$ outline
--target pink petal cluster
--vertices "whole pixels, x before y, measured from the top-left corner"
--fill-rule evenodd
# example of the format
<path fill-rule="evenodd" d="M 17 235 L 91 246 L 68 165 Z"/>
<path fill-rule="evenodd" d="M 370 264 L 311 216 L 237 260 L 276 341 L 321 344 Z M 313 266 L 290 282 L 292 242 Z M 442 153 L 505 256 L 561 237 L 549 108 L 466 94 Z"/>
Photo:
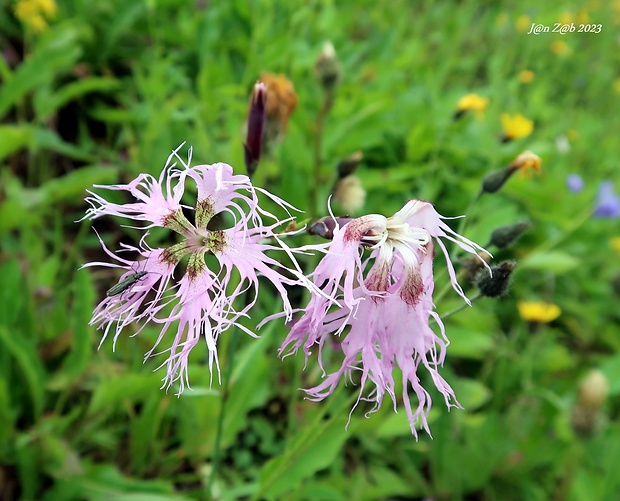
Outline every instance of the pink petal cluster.
<path fill-rule="evenodd" d="M 147 232 L 138 247 L 126 246 L 121 250 L 137 253 L 140 257 L 135 260 L 125 259 L 112 252 L 101 242 L 105 252 L 118 263 L 95 262 L 84 265 L 116 267 L 126 270 L 120 281 L 140 272 L 147 272 L 121 293 L 107 297 L 95 309 L 91 323 L 104 331 L 103 340 L 113 331 L 115 343 L 122 330 L 132 322 L 142 322 L 141 330 L 148 321 L 161 325 L 159 337 L 145 358 L 153 356 L 165 339 L 171 338 L 171 344 L 160 351 L 167 354 L 164 387 L 168 389 L 179 380 L 179 395 L 188 383 L 188 358 L 192 348 L 204 339 L 209 351 L 209 367 L 219 369 L 217 361 L 217 341 L 220 334 L 235 325 L 254 337 L 252 332 L 238 322 L 242 316 L 247 316 L 256 302 L 259 288 L 259 276 L 265 277 L 276 289 L 282 298 L 285 316 L 290 320 L 292 311 L 285 286 L 301 285 L 317 291 L 301 271 L 291 249 L 276 234 L 276 227 L 292 219 L 281 220 L 259 207 L 258 192 L 262 193 L 288 212 L 291 206 L 279 198 L 253 186 L 246 175 L 234 175 L 232 166 L 222 163 L 190 167 L 191 157 L 184 163 L 176 149 L 171 155 L 158 180 L 149 174 L 142 174 L 129 184 L 95 187 L 127 192 L 135 201 L 131 203 L 113 203 L 93 192 L 87 199 L 91 206 L 85 217 L 93 219 L 109 215 L 150 223 L 144 229 L 163 227 L 181 235 L 179 242 L 166 248 L 151 248 L 146 243 Z M 219 213 L 229 213 L 235 221 L 229 229 L 209 230 L 209 222 Z M 194 186 L 198 196 L 195 206 L 189 207 L 181 204 L 186 183 Z M 265 253 L 272 250 L 283 252 L 291 265 L 286 266 Z M 173 275 L 182 259 L 187 263 L 182 277 L 176 282 Z M 183 209 L 193 210 L 194 223 L 184 216 Z M 207 266 L 205 255 L 214 256 L 216 265 Z M 237 297 L 242 307 L 235 309 L 234 301 Z M 264 216 L 272 220 L 269 225 L 263 222 Z"/>
<path fill-rule="evenodd" d="M 369 215 L 354 219 L 335 231 L 331 245 L 312 275 L 315 284 L 325 292 L 325 296 L 314 295 L 300 318 L 292 327 L 281 349 L 281 355 L 290 355 L 302 347 L 307 359 L 314 347 L 318 347 L 318 358 L 326 378 L 319 385 L 306 391 L 312 400 L 321 400 L 333 393 L 343 376 L 351 381 L 353 371 L 359 371 L 361 376 L 359 397 L 354 407 L 362 400 L 374 402 L 373 412 L 379 409 L 387 393 L 396 409 L 397 400 L 394 376 L 396 365 L 401 371 L 403 388 L 402 397 L 412 432 L 417 437 L 418 424 L 430 435 L 427 418 L 432 398 L 419 381 L 418 368 L 423 365 L 448 407 L 460 407 L 452 389 L 439 373 L 449 343 L 441 320 L 435 312 L 432 297 L 434 287 L 433 264 L 436 243 L 445 254 L 451 283 L 455 290 L 469 303 L 458 283 L 443 239 L 452 241 L 465 251 L 476 254 L 481 247 L 451 230 L 429 202 L 412 200 L 390 218 L 379 215 Z M 322 354 L 325 344 L 334 335 L 341 335 L 343 358 L 340 368 L 331 374 L 325 374 L 322 362 Z M 432 316 L 440 330 L 438 336 L 428 324 Z M 365 385 L 369 382 L 373 385 L 370 394 L 364 396 Z M 410 387 L 415 394 L 417 405 L 410 401 Z M 337 299 L 340 304 L 336 308 L 326 296 Z"/>

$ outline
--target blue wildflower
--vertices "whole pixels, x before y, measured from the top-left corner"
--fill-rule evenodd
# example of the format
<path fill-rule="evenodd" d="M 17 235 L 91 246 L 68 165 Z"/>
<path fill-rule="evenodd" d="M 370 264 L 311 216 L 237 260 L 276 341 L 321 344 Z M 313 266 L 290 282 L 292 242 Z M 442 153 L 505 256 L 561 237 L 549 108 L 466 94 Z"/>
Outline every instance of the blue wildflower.
<path fill-rule="evenodd" d="M 600 184 L 597 199 L 597 203 L 594 212 L 594 217 L 613 218 L 620 218 L 620 196 L 614 193 L 613 185 L 611 181 L 604 181 Z"/>

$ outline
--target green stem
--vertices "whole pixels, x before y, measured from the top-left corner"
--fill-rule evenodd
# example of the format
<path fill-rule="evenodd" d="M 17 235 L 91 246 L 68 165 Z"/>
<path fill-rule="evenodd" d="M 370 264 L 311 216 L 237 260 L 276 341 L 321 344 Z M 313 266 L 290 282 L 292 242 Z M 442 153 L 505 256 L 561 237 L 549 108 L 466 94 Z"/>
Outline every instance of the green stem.
<path fill-rule="evenodd" d="M 233 327 L 231 335 L 231 339 L 228 348 L 228 356 L 226 360 L 224 376 L 222 383 L 222 392 L 221 405 L 217 425 L 211 471 L 206 488 L 207 495 L 207 499 L 213 499 L 213 492 L 212 494 L 213 485 L 217 472 L 221 457 L 221 445 L 227 405 L 226 405 L 230 395 L 232 374 L 235 354 L 237 350 L 238 339 L 239 337 L 237 328 Z"/>
<path fill-rule="evenodd" d="M 470 305 L 465 302 L 463 302 L 460 306 L 440 316 L 440 318 L 442 321 L 451 316 L 461 311 Z M 472 304 L 477 300 L 482 297 L 482 294 L 478 293 L 477 295 L 470 300 Z"/>
<path fill-rule="evenodd" d="M 452 288 L 452 282 L 448 279 L 447 283 L 443 287 L 435 296 L 432 301 L 437 305 Z M 458 270 L 456 277 L 457 283 L 462 277 L 463 279 L 464 274 L 463 270 Z"/>
<path fill-rule="evenodd" d="M 334 91 L 327 91 L 323 102 L 317 116 L 315 130 L 314 153 L 313 180 L 310 189 L 309 195 L 310 201 L 309 205 L 310 215 L 312 219 L 316 218 L 318 211 L 318 193 L 319 187 L 322 183 L 322 144 L 324 131 L 325 121 L 334 101 Z"/>
<path fill-rule="evenodd" d="M 575 219 L 573 224 L 568 228 L 568 230 L 554 240 L 548 240 L 540 246 L 532 251 L 531 254 L 542 253 L 551 250 L 573 233 L 577 230 L 584 224 L 591 219 L 593 214 L 591 209 L 587 209 L 579 218 Z"/>

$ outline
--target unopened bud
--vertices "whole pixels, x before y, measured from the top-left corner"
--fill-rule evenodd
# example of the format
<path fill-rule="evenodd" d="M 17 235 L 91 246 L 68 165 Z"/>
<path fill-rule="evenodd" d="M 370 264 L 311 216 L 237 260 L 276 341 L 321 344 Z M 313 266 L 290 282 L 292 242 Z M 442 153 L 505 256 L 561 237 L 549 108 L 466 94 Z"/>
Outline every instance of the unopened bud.
<path fill-rule="evenodd" d="M 490 255 L 485 252 L 481 251 L 474 255 L 467 254 L 469 255 L 461 261 L 461 268 L 460 272 L 463 274 L 463 278 L 469 282 L 473 282 L 477 276 L 479 272 L 486 268 L 483 263 L 489 264 L 491 259 Z"/>
<path fill-rule="evenodd" d="M 532 226 L 529 223 L 525 222 L 515 224 L 501 227 L 494 230 L 490 236 L 490 240 L 486 247 L 493 245 L 500 249 L 506 248 L 512 244 L 524 233 Z"/>
<path fill-rule="evenodd" d="M 250 178 L 254 173 L 258 165 L 260 159 L 263 140 L 264 129 L 266 114 L 267 87 L 261 82 L 257 82 L 253 89 L 248 115 L 246 141 L 244 144 L 244 158 L 247 171 Z"/>
<path fill-rule="evenodd" d="M 483 179 L 482 184 L 482 193 L 493 193 L 497 192 L 514 173 L 518 169 L 512 168 L 510 166 L 501 170 L 495 171 L 489 174 Z"/>
<path fill-rule="evenodd" d="M 338 178 L 340 179 L 350 175 L 354 173 L 362 159 L 363 159 L 363 155 L 361 151 L 357 151 L 339 162 L 337 167 L 338 173 Z"/>
<path fill-rule="evenodd" d="M 337 58 L 335 48 L 331 42 L 326 42 L 323 47 L 323 49 L 316 61 L 315 66 L 316 74 L 321 84 L 326 91 L 330 91 L 334 89 L 340 78 L 341 72 L 341 68 Z"/>
<path fill-rule="evenodd" d="M 356 213 L 362 208 L 365 202 L 366 192 L 363 187 L 360 179 L 356 175 L 352 174 L 337 180 L 332 193 L 334 201 L 346 212 L 351 213 Z"/>
<path fill-rule="evenodd" d="M 575 431 L 580 434 L 586 436 L 590 436 L 600 428 L 604 420 L 604 416 L 601 409 L 608 396 L 609 390 L 609 385 L 605 376 L 598 370 L 592 370 L 580 384 L 578 401 L 573 407 L 571 415 L 571 423 Z"/>
<path fill-rule="evenodd" d="M 316 235 L 326 239 L 332 239 L 337 225 L 341 228 L 353 219 L 346 216 L 338 217 L 334 218 L 330 216 L 321 219 L 310 225 L 307 232 L 312 235 Z"/>
<path fill-rule="evenodd" d="M 507 292 L 509 287 L 512 273 L 516 267 L 516 262 L 512 261 L 505 261 L 496 266 L 491 268 L 491 276 L 484 269 L 479 273 L 476 280 L 476 284 L 479 289 L 481 295 L 487 297 L 501 297 Z"/>
<path fill-rule="evenodd" d="M 541 157 L 528 150 L 519 155 L 505 168 L 501 170 L 495 171 L 489 174 L 483 179 L 482 186 L 482 193 L 496 193 L 514 173 L 519 170 L 528 177 L 529 171 L 533 170 L 538 174 L 540 174 L 542 162 Z"/>
<path fill-rule="evenodd" d="M 579 386 L 579 403 L 583 405 L 594 409 L 598 409 L 603 405 L 607 398 L 609 393 L 609 384 L 607 379 L 603 373 L 599 370 L 591 370 Z"/>

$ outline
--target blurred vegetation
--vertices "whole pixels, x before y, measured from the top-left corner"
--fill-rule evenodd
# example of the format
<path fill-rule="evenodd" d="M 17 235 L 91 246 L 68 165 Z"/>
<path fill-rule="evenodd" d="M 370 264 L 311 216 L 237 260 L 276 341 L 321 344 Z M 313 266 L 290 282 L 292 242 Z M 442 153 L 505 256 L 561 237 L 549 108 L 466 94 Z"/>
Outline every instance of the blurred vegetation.
<path fill-rule="evenodd" d="M 620 152 L 620 11 L 617 2 L 465 2 L 283 1 L 60 1 L 42 0 L 38 19 L 19 1 L 0 6 L 0 382 L 0 499 L 98 500 L 255 499 L 616 500 L 620 495 L 620 406 L 619 219 L 592 217 L 598 185 L 604 179 L 618 180 Z M 115 352 L 88 323 L 94 307 L 118 278 L 109 271 L 77 270 L 83 262 L 105 260 L 89 222 L 74 223 L 83 216 L 85 190 L 96 184 L 127 182 L 143 171 L 157 176 L 170 152 L 185 140 L 199 163 L 227 162 L 243 173 L 242 133 L 251 86 L 263 71 L 285 74 L 294 85 L 299 100 L 287 128 L 263 160 L 253 181 L 304 210 L 324 215 L 339 161 L 359 150 L 364 155 L 356 172 L 368 195 L 361 213 L 393 214 L 410 198 L 430 199 L 444 216 L 468 214 L 464 235 L 484 245 L 497 227 L 528 221 L 533 227 L 508 249 L 492 249 L 496 262 L 510 258 L 518 262 L 510 292 L 501 299 L 483 299 L 445 322 L 451 343 L 443 372 L 465 409 L 448 413 L 437 397 L 431 415 L 433 437 L 412 438 L 405 414 L 386 406 L 366 420 L 361 404 L 345 429 L 355 387 L 347 386 L 322 403 L 307 402 L 297 388 L 315 385 L 322 375 L 312 359 L 304 372 L 303 356 L 276 359 L 285 328 L 276 321 L 261 330 L 261 339 L 239 338 L 222 438 L 223 458 L 209 494 L 217 421 L 224 393 L 206 369 L 206 350 L 192 352 L 190 372 L 193 390 L 177 398 L 160 390 L 158 360 L 142 361 L 158 332 L 147 327 L 137 338 L 121 337 Z M 484 175 L 504 167 L 526 149 L 543 158 L 541 176 L 513 176 L 499 192 L 485 195 L 473 205 Z M 341 72 L 331 107 L 317 126 L 325 96 L 313 69 L 325 41 L 335 46 Z M 524 321 L 516 306 L 519 300 L 553 302 L 562 314 L 550 322 Z M 555 22 L 602 24 L 601 33 L 526 34 L 533 22 L 553 26 Z M 136 241 L 140 234 L 108 219 L 95 224 L 109 248 Z M 520 113 L 535 123 L 528 136 L 502 143 L 501 115 Z M 485 110 L 454 118 L 459 99 L 472 92 L 490 99 Z M 610 396 L 593 405 L 581 383 L 592 369 Z M 268 292 L 253 311 L 254 324 L 278 307 Z M 585 190 L 573 194 L 565 185 L 571 172 L 584 177 Z M 457 294 L 447 294 L 437 306 L 440 314 L 460 305 Z M 221 337 L 221 364 L 229 358 L 229 336 Z M 440 271 L 438 291 L 448 279 Z"/>

